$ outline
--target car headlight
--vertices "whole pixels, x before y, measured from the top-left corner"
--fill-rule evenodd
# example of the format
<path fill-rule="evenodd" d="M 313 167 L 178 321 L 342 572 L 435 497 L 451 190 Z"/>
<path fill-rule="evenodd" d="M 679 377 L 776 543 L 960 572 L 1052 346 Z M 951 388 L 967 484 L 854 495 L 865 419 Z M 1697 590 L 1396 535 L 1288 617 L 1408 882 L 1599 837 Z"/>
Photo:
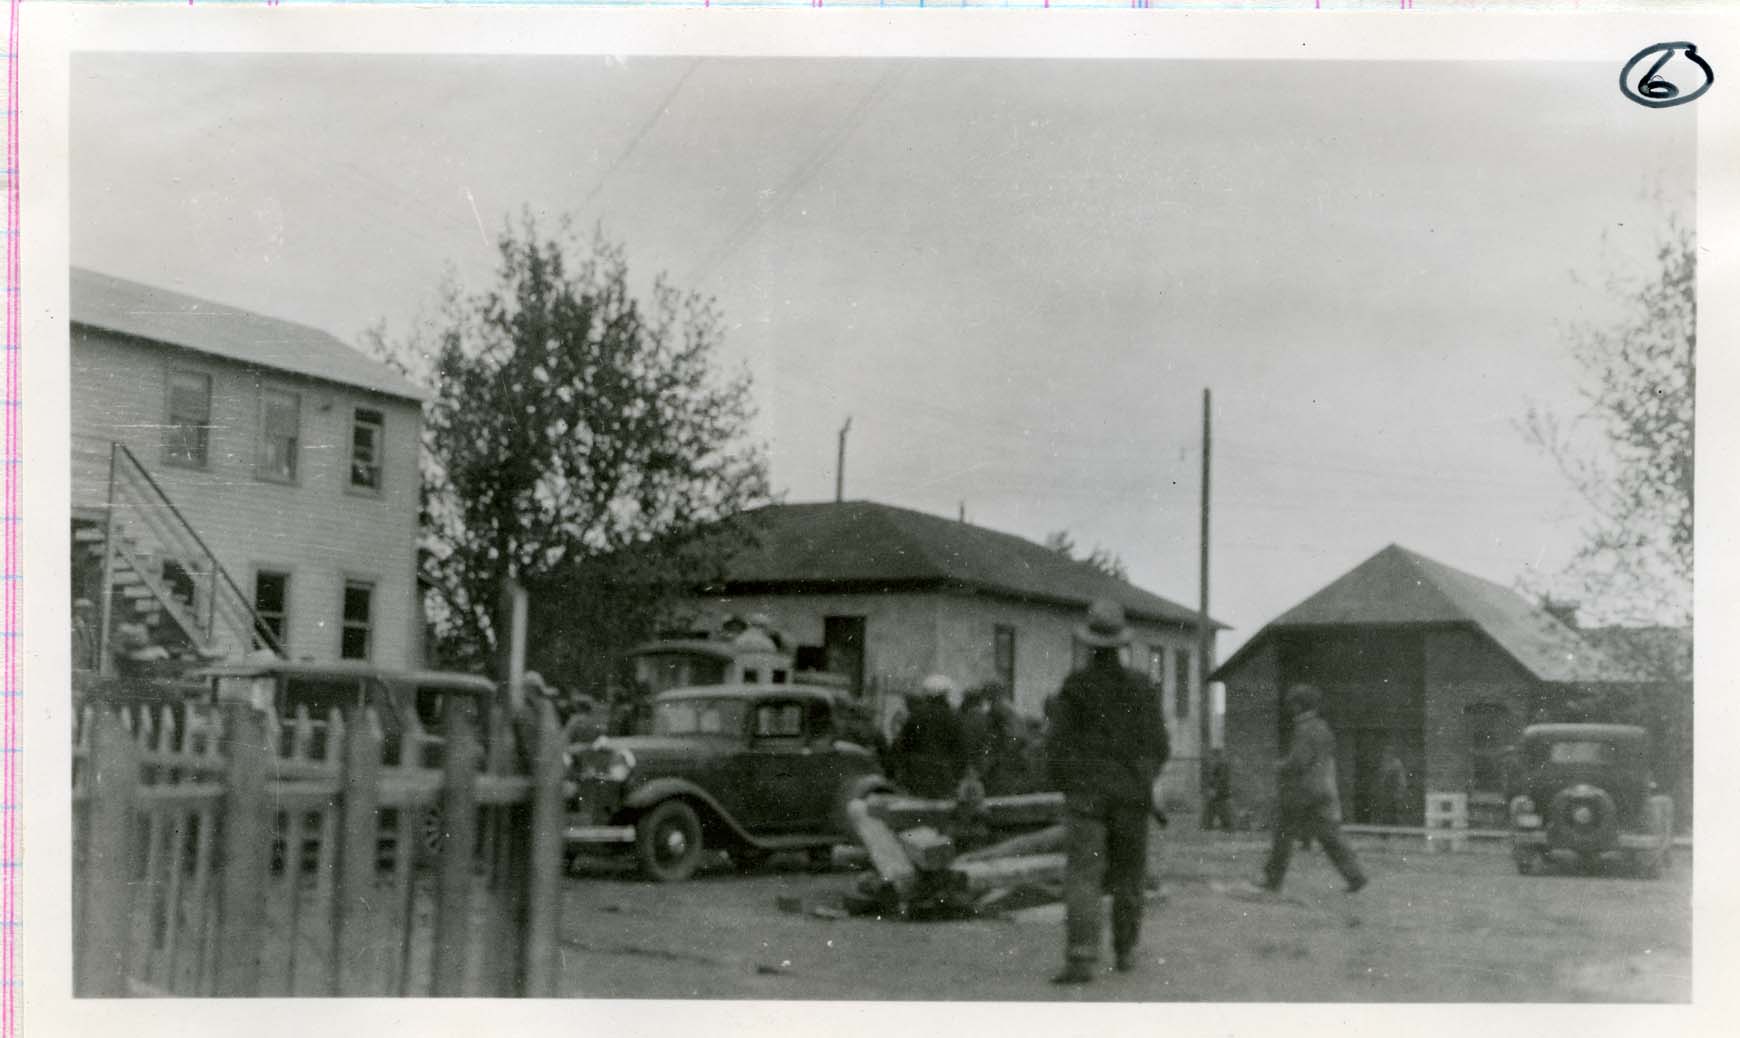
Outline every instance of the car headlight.
<path fill-rule="evenodd" d="M 626 782 L 637 763 L 631 751 L 600 742 L 577 755 L 579 780 L 605 780 L 618 783 Z"/>
<path fill-rule="evenodd" d="M 635 765 L 635 760 L 632 752 L 625 749 L 615 749 L 611 760 L 606 769 L 606 777 L 610 780 L 616 782 L 626 782 L 632 772 Z"/>
<path fill-rule="evenodd" d="M 1526 795 L 1520 795 L 1512 799 L 1510 806 L 1510 812 L 1512 823 L 1520 828 L 1537 828 L 1542 823 L 1537 808 L 1532 798 Z"/>

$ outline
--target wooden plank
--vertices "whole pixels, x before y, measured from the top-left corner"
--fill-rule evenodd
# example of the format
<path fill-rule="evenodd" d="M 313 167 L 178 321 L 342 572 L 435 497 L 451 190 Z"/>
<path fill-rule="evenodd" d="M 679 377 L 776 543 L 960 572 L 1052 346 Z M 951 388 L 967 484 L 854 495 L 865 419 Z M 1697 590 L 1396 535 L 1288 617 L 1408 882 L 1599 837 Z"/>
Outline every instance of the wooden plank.
<path fill-rule="evenodd" d="M 954 840 L 927 825 L 899 832 L 898 837 L 908 858 L 916 868 L 922 871 L 931 871 L 945 869 L 955 857 Z"/>
<path fill-rule="evenodd" d="M 956 863 L 950 871 L 964 878 L 969 892 L 976 895 L 995 888 L 1027 883 L 1061 881 L 1065 871 L 1067 855 L 1059 853 L 1015 856 L 988 861 Z"/>
<path fill-rule="evenodd" d="M 452 997 L 466 994 L 465 990 L 473 897 L 473 861 L 477 820 L 474 793 L 477 776 L 478 741 L 473 702 L 457 695 L 448 699 L 446 714 L 445 779 L 442 801 L 444 831 L 440 856 L 434 934 L 431 995 Z"/>
<path fill-rule="evenodd" d="M 88 808 L 89 830 L 86 840 L 85 906 L 83 939 L 75 943 L 75 992 L 82 997 L 125 997 L 128 970 L 127 947 L 134 912 L 131 851 L 135 792 L 139 780 L 138 747 L 118 714 L 104 710 L 95 717 L 90 759 L 91 802 Z"/>
<path fill-rule="evenodd" d="M 1043 792 L 985 798 L 969 816 L 992 827 L 1043 826 L 1061 821 L 1064 814 L 1063 794 Z M 871 813 L 897 830 L 926 825 L 944 829 L 961 818 L 961 805 L 953 799 L 924 799 L 904 796 L 874 795 L 866 799 Z"/>
<path fill-rule="evenodd" d="M 899 840 L 885 822 L 871 814 L 869 806 L 862 800 L 854 800 L 848 806 L 848 820 L 854 835 L 870 855 L 872 865 L 882 879 L 903 894 L 911 888 L 917 874 Z"/>
<path fill-rule="evenodd" d="M 229 756 L 228 794 L 224 803 L 224 847 L 217 925 L 215 992 L 222 997 L 247 997 L 259 994 L 266 922 L 265 901 L 260 895 L 267 885 L 273 825 L 265 795 L 267 769 L 271 758 L 265 718 L 248 704 L 234 703 L 229 708 Z"/>
<path fill-rule="evenodd" d="M 958 855 L 954 860 L 958 863 L 968 863 L 1024 855 L 1054 852 L 1062 849 L 1066 841 L 1067 826 L 1059 824 L 1038 831 L 1022 834 L 996 844 Z"/>
<path fill-rule="evenodd" d="M 531 810 L 531 843 L 528 862 L 524 950 L 517 996 L 550 999 L 557 996 L 557 958 L 564 900 L 562 887 L 565 814 L 563 798 L 565 738 L 548 700 L 538 704 L 538 735 L 533 766 L 534 789 Z"/>
<path fill-rule="evenodd" d="M 215 812 L 210 808 L 200 808 L 191 816 L 195 824 L 191 902 L 188 912 L 191 924 L 189 964 L 184 977 L 172 982 L 172 989 L 189 994 L 203 994 L 206 990 L 206 952 L 210 942 L 211 903 L 208 894 L 214 845 Z"/>
<path fill-rule="evenodd" d="M 374 710 L 362 712 L 344 734 L 341 826 L 337 849 L 337 891 L 332 903 L 333 921 L 328 961 L 327 992 L 336 996 L 386 994 L 363 987 L 362 980 L 378 972 L 378 933 L 370 907 L 373 900 L 378 849 L 377 787 L 381 769 L 384 736 Z"/>
<path fill-rule="evenodd" d="M 183 913 L 182 883 L 186 868 L 186 852 L 189 836 L 190 815 L 184 811 L 177 811 L 172 816 L 169 834 L 170 839 L 165 906 L 165 928 L 162 952 L 157 969 L 151 974 L 150 981 L 171 990 L 176 990 L 176 961 L 181 917 Z"/>
<path fill-rule="evenodd" d="M 164 811 L 146 811 L 142 818 L 145 835 L 144 850 L 145 867 L 143 877 L 135 883 L 133 928 L 130 938 L 131 948 L 129 978 L 142 981 L 152 975 L 156 950 L 156 931 L 162 886 L 159 880 L 166 823 Z"/>

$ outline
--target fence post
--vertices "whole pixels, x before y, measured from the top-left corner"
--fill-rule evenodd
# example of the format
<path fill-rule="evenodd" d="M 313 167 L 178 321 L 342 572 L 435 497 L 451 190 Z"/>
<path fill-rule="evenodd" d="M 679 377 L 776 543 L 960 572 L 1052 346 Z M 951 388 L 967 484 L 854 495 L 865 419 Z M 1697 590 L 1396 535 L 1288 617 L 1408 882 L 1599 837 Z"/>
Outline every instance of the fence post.
<path fill-rule="evenodd" d="M 128 953 L 133 915 L 132 890 L 134 808 L 140 776 L 139 748 L 117 713 L 102 709 L 96 713 L 89 760 L 90 788 L 83 917 L 85 922 L 76 989 L 80 997 L 123 997 L 127 994 Z"/>
<path fill-rule="evenodd" d="M 447 698 L 444 778 L 441 799 L 443 836 L 437 884 L 438 897 L 433 939 L 431 995 L 450 997 L 464 995 L 472 922 L 473 865 L 477 815 L 475 797 L 478 749 L 475 704 L 467 697 L 454 695 Z"/>
<path fill-rule="evenodd" d="M 341 822 L 327 983 L 330 995 L 386 994 L 368 989 L 368 980 L 376 973 L 368 967 L 380 959 L 379 932 L 370 906 L 373 901 L 378 854 L 378 792 L 384 736 L 376 714 L 372 709 L 356 714 L 346 728 L 341 786 Z M 329 747 L 336 734 L 334 726 L 328 726 Z"/>
<path fill-rule="evenodd" d="M 249 704 L 230 703 L 227 712 L 229 760 L 222 817 L 223 833 L 222 873 L 217 925 L 216 994 L 221 997 L 253 996 L 259 994 L 266 923 L 264 892 L 268 881 L 271 826 L 267 816 L 266 781 L 272 748 L 268 747 L 264 715 Z"/>
<path fill-rule="evenodd" d="M 520 970 L 516 994 L 525 997 L 550 998 L 556 996 L 556 943 L 560 935 L 563 900 L 561 887 L 565 820 L 563 796 L 565 773 L 563 728 L 558 724 L 551 702 L 544 698 L 537 705 L 536 743 L 532 771 L 530 843 L 526 881 L 523 951 L 519 958 Z"/>

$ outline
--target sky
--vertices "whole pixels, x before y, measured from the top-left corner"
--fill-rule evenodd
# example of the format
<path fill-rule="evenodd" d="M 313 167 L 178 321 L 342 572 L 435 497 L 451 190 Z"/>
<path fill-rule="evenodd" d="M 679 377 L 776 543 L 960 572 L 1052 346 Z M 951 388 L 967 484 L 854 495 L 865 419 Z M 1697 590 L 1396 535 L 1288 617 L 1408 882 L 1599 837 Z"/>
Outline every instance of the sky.
<path fill-rule="evenodd" d="M 1562 567 L 1587 519 L 1573 490 L 1517 427 L 1532 403 L 1572 415 L 1580 409 L 1568 331 L 1623 314 L 1608 280 L 1643 277 L 1670 213 L 1689 226 L 1696 202 L 1695 113 L 1626 102 L 1608 66 L 1587 64 L 131 55 L 77 56 L 71 94 L 71 250 L 75 264 L 321 327 L 352 343 L 376 325 L 401 336 L 434 310 L 444 275 L 475 291 L 490 283 L 497 234 L 522 212 L 600 230 L 624 246 L 632 272 L 714 296 L 726 323 L 721 363 L 750 370 L 774 487 L 792 502 L 832 498 L 838 428 L 850 416 L 845 495 L 930 511 L 1039 540 L 1056 529 L 1120 555 L 1136 583 L 1182 603 L 1196 604 L 1203 389 L 1213 391 L 1211 612 L 1228 625 L 1222 658 L 1270 619 L 1391 542 L 1506 584 Z"/>

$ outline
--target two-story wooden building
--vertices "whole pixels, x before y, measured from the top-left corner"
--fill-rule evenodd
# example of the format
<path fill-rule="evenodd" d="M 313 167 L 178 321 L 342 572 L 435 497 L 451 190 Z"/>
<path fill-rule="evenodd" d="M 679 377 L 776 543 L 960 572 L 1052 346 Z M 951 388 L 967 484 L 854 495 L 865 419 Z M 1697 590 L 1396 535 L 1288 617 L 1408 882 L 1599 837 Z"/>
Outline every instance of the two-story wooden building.
<path fill-rule="evenodd" d="M 298 659 L 364 659 L 395 667 L 419 664 L 422 639 L 416 580 L 421 389 L 323 331 L 78 268 L 71 274 L 70 349 L 75 666 L 109 669 L 118 658 L 215 658 L 271 648 Z"/>

